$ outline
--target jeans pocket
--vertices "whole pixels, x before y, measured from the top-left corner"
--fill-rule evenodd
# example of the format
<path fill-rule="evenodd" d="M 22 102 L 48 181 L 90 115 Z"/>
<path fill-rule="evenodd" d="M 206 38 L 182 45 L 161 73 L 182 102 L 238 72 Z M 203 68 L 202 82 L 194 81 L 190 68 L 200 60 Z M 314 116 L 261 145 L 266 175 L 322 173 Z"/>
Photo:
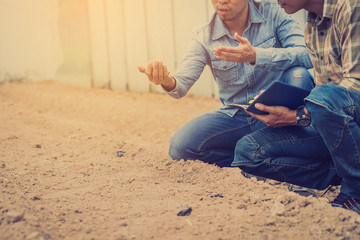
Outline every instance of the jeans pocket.
<path fill-rule="evenodd" d="M 238 77 L 238 67 L 237 69 L 238 64 L 234 62 L 229 62 L 221 60 L 212 60 L 212 65 L 215 77 L 220 81 L 227 82 L 233 81 L 237 79 Z"/>

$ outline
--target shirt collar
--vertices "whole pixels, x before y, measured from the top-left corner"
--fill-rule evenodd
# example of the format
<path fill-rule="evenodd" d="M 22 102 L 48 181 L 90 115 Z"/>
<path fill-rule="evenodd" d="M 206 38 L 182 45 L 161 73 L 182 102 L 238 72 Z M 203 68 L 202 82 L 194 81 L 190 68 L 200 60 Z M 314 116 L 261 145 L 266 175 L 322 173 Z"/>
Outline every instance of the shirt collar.
<path fill-rule="evenodd" d="M 307 21 L 313 24 L 319 25 L 320 24 L 326 19 L 332 19 L 335 9 L 337 1 L 338 0 L 324 0 L 323 11 L 322 17 L 321 18 L 316 15 L 315 13 L 309 12 L 308 15 Z"/>
<path fill-rule="evenodd" d="M 231 37 L 228 30 L 223 22 L 220 18 L 215 11 L 214 18 L 215 18 L 213 38 L 211 39 L 215 40 L 227 35 Z M 253 23 L 259 23 L 264 22 L 267 20 L 265 18 L 251 0 L 249 3 L 249 15 L 248 26 Z"/>

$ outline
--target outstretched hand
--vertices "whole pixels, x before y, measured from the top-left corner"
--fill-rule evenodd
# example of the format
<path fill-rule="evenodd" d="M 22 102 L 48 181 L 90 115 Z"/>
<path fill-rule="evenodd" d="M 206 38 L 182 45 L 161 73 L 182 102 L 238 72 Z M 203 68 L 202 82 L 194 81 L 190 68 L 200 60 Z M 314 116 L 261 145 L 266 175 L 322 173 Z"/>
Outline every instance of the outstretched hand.
<path fill-rule="evenodd" d="M 240 44 L 236 47 L 219 47 L 215 49 L 214 48 L 214 53 L 217 58 L 225 61 L 242 63 L 247 62 L 254 64 L 256 61 L 256 52 L 254 48 L 246 38 L 242 37 L 236 33 L 235 33 L 234 37 L 239 43 Z"/>
<path fill-rule="evenodd" d="M 153 61 L 155 62 L 150 61 L 147 66 L 146 68 L 142 66 L 138 66 L 138 70 L 146 75 L 150 81 L 156 85 L 162 85 L 162 86 L 165 90 L 170 91 L 174 89 L 176 85 L 175 79 L 170 74 L 167 69 L 167 66 L 160 61 Z"/>

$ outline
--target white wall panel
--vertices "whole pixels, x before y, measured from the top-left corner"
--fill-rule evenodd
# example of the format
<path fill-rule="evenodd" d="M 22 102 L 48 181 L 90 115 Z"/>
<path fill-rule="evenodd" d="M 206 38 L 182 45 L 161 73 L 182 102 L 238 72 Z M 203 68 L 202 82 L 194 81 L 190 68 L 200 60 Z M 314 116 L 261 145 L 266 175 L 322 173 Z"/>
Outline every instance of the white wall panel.
<path fill-rule="evenodd" d="M 144 0 L 124 0 L 125 31 L 125 42 L 127 62 L 128 85 L 130 91 L 145 92 L 149 91 L 149 81 L 139 74 L 137 66 L 147 62 L 148 58 L 147 39 L 145 19 L 145 7 Z"/>
<path fill-rule="evenodd" d="M 67 84 L 89 87 L 92 86 L 92 77 L 91 56 L 89 30 L 89 21 L 88 2 L 81 0 L 62 0 L 57 3 L 59 15 L 55 26 L 53 27 L 59 32 L 61 45 L 59 46 L 62 50 L 63 54 L 63 59 L 62 63 L 58 69 L 54 80 Z"/>
<path fill-rule="evenodd" d="M 174 4 L 173 15 L 174 13 L 174 25 L 176 30 L 175 33 L 176 50 L 177 62 L 182 58 L 186 50 L 187 45 L 192 36 L 192 32 L 195 27 L 203 25 L 208 22 L 208 10 L 206 0 L 197 1 L 191 0 L 173 0 Z M 212 80 L 209 75 L 206 70 L 188 93 L 204 96 L 213 96 L 213 85 L 211 82 Z"/>
<path fill-rule="evenodd" d="M 162 61 L 167 67 L 169 72 L 173 73 L 175 69 L 175 59 L 176 57 L 175 52 L 174 39 L 174 35 L 172 10 L 172 2 L 168 0 L 144 0 L 146 12 L 145 18 L 146 26 L 148 56 L 150 60 L 154 61 L 155 60 Z M 150 88 L 151 91 L 159 92 L 163 92 L 161 86 L 156 86 L 151 83 Z M 139 65 L 146 66 L 147 62 L 139 63 Z"/>
<path fill-rule="evenodd" d="M 115 90 L 127 90 L 127 83 L 128 75 L 127 77 L 126 58 L 125 40 L 124 27 L 124 11 L 123 0 L 105 0 L 107 26 L 108 32 L 108 48 L 107 48 L 109 56 L 109 76 L 111 83 L 111 88 Z"/>
<path fill-rule="evenodd" d="M 109 63 L 108 50 L 108 41 L 107 22 L 105 18 L 105 5 L 103 0 L 88 0 L 89 21 L 90 33 L 91 54 L 93 81 L 94 87 L 110 87 Z"/>
<path fill-rule="evenodd" d="M 210 19 L 214 11 L 211 1 L 207 0 L 38 0 L 27 1 L 17 0 L 0 0 L 0 23 L 2 35 L 0 47 L 1 52 L 0 61 L 0 81 L 18 78 L 24 79 L 39 80 L 51 77 L 63 82 L 84 86 L 106 87 L 118 90 L 126 90 L 142 92 L 152 91 L 157 92 L 162 91 L 161 87 L 150 84 L 146 77 L 138 72 L 137 65 L 147 65 L 148 60 L 156 60 L 163 61 L 168 67 L 169 71 L 173 73 L 184 54 L 195 27 L 206 24 Z M 208 67 L 206 67 L 200 78 L 191 89 L 189 93 L 197 95 L 218 97 L 218 88 Z M 295 14 L 294 18 L 299 21 L 302 28 L 305 24 L 306 12 L 302 11 Z"/>
<path fill-rule="evenodd" d="M 18 0 L 0 0 L 0 81 L 32 80 L 47 79 L 53 79 L 63 59 L 58 28 L 58 2 L 55 0 L 47 0 L 49 1 L 39 0 L 26 1 Z"/>

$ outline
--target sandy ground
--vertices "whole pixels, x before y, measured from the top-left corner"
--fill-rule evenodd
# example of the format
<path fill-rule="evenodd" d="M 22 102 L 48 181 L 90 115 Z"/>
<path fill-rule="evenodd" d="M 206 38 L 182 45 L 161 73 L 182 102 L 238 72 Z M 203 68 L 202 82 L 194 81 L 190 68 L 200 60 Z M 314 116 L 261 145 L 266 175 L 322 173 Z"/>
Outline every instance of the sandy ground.
<path fill-rule="evenodd" d="M 237 168 L 223 169 L 197 161 L 173 161 L 167 154 L 168 144 L 173 133 L 183 124 L 200 114 L 214 109 L 220 104 L 217 99 L 189 96 L 181 100 L 175 100 L 163 94 L 145 94 L 113 91 L 101 89 L 89 89 L 63 85 L 48 81 L 37 83 L 7 83 L 0 85 L 0 239 L 267 239 L 360 239 L 360 216 L 347 210 L 331 207 L 328 203 L 334 190 L 329 191 L 324 197 L 304 197 L 288 191 L 284 185 L 275 185 L 243 177 Z M 177 216 L 178 212 L 189 207 L 193 208 L 189 216 Z"/>

